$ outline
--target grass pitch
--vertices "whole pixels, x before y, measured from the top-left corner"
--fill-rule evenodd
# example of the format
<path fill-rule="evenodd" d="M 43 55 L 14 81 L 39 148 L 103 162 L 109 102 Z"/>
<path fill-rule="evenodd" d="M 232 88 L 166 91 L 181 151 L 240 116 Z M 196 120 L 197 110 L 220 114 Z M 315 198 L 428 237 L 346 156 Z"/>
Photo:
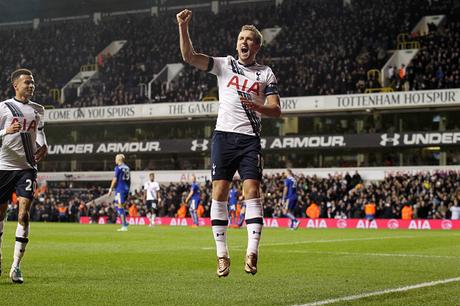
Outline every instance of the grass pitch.
<path fill-rule="evenodd" d="M 260 250 L 259 271 L 255 276 L 244 274 L 243 267 L 246 243 L 246 229 L 229 229 L 229 246 L 232 263 L 230 277 L 220 279 L 215 276 L 216 261 L 211 228 L 163 227 L 130 226 L 129 232 L 116 232 L 116 225 L 92 225 L 35 223 L 31 225 L 30 241 L 22 265 L 25 283 L 21 285 L 12 284 L 7 274 L 12 261 L 14 243 L 15 223 L 9 222 L 5 228 L 3 240 L 3 273 L 0 279 L 0 305 L 284 305 L 303 304 L 451 278 L 460 277 L 460 232 L 449 231 L 367 230 L 337 229 L 301 229 L 297 231 L 264 228 Z M 460 281 L 396 293 L 384 294 L 335 304 L 343 305 L 458 305 L 460 301 Z"/>

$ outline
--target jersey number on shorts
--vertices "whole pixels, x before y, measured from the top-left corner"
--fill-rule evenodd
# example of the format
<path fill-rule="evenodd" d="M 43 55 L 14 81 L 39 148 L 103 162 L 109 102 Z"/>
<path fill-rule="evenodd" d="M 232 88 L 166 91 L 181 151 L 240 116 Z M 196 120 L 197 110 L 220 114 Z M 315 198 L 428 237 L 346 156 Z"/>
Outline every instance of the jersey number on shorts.
<path fill-rule="evenodd" d="M 26 179 L 26 182 L 27 186 L 25 188 L 26 191 L 31 191 L 35 190 L 36 184 L 36 182 L 30 179 Z"/>

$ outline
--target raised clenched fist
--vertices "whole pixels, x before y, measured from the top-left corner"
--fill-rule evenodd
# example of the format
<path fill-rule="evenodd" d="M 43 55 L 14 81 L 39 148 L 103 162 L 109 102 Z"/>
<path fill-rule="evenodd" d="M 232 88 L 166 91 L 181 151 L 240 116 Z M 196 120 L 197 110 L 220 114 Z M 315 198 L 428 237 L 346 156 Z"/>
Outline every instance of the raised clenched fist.
<path fill-rule="evenodd" d="M 192 11 L 188 10 L 189 9 L 184 9 L 176 15 L 177 21 L 179 25 L 188 25 L 188 24 L 190 20 L 192 15 Z"/>

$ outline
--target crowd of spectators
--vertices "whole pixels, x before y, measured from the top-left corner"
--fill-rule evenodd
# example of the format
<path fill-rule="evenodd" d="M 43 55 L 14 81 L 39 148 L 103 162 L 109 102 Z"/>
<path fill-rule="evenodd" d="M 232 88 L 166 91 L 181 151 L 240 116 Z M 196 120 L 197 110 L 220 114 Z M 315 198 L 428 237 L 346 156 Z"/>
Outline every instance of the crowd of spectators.
<path fill-rule="evenodd" d="M 419 219 L 451 219 L 451 207 L 460 207 L 460 171 L 438 171 L 433 173 L 399 174 L 389 175 L 382 181 L 363 181 L 358 172 L 352 174 L 336 174 L 323 178 L 316 176 L 297 175 L 298 205 L 295 213 L 297 217 L 318 218 L 365 218 L 365 205 L 373 203 L 376 209 L 375 218 L 401 218 L 404 207 L 410 211 L 410 218 Z M 107 216 L 110 223 L 116 221 L 116 212 L 111 202 L 95 200 L 107 193 L 106 189 L 97 187 L 82 189 L 56 188 L 41 189 L 31 211 L 31 219 L 35 221 L 61 221 L 78 222 L 80 216 L 89 216 L 94 223 L 102 216 Z M 187 205 L 184 201 L 190 189 L 189 183 L 161 184 L 161 200 L 158 206 L 158 216 L 177 217 L 185 217 L 188 213 Z M 280 174 L 264 175 L 261 188 L 264 205 L 264 217 L 282 217 L 281 204 L 285 178 Z M 130 216 L 151 216 L 144 201 L 142 190 L 135 190 L 131 195 L 127 205 Z M 211 201 L 211 183 L 207 182 L 201 185 L 201 216 L 209 217 Z M 14 219 L 17 215 L 16 207 L 10 204 L 9 218 Z"/>
<path fill-rule="evenodd" d="M 438 29 L 425 36 L 417 38 L 421 45 L 421 49 L 407 67 L 400 67 L 397 74 L 394 76 L 393 85 L 396 90 L 422 90 L 437 89 L 460 88 L 460 19 L 456 16 L 450 16 L 450 19 Z"/>
<path fill-rule="evenodd" d="M 394 48 L 398 33 L 409 32 L 419 19 L 425 15 L 445 12 L 456 7 L 451 0 L 434 1 L 430 0 L 401 1 L 393 0 L 376 1 L 354 0 L 345 6 L 342 0 L 319 1 L 285 0 L 282 4 L 262 3 L 223 7 L 217 15 L 207 10 L 196 10 L 192 19 L 190 32 L 196 49 L 206 54 L 217 55 L 235 54 L 235 41 L 239 25 L 251 23 L 260 28 L 281 27 L 281 32 L 270 45 L 264 47 L 258 60 L 272 67 L 279 80 L 281 96 L 291 96 L 361 93 L 367 88 L 382 87 L 376 77 L 367 75 L 368 70 L 381 68 L 387 58 L 387 51 Z M 44 22 L 34 31 L 27 28 L 0 29 L 0 37 L 4 43 L 0 50 L 0 71 L 1 99 L 12 95 L 12 90 L 8 83 L 8 73 L 18 67 L 30 67 L 34 72 L 38 81 L 35 99 L 40 103 L 57 107 L 61 106 L 50 95 L 50 89 L 60 89 L 79 71 L 82 65 L 95 63 L 97 54 L 113 40 L 127 40 L 124 46 L 116 55 L 102 54 L 97 59 L 98 75 L 82 88 L 81 93 L 77 98 L 75 89 L 68 94 L 64 107 L 76 107 L 129 104 L 147 102 L 145 85 L 168 63 L 181 62 L 175 18 L 175 12 L 161 12 L 158 17 L 139 14 L 111 17 L 105 17 L 96 24 L 90 19 L 60 22 Z M 406 70 L 411 89 L 445 88 L 458 86 L 458 22 L 453 21 L 444 28 L 420 40 L 423 47 L 419 57 Z M 194 101 L 217 96 L 215 78 L 187 66 L 171 83 L 158 79 L 152 86 L 152 101 Z"/>
<path fill-rule="evenodd" d="M 20 67 L 25 67 L 31 69 L 36 77 L 36 89 L 34 100 L 44 105 L 50 105 L 59 106 L 50 94 L 50 89 L 60 89 L 76 74 L 80 71 L 82 65 L 94 63 L 94 55 L 109 42 L 110 38 L 103 41 L 97 31 L 87 30 L 94 27 L 88 19 L 83 21 L 61 22 L 54 22 L 44 23 L 35 30 L 28 28 L 0 28 L 0 39 L 2 43 L 0 50 L 0 99 L 10 98 L 14 92 L 9 78 L 12 71 Z"/>

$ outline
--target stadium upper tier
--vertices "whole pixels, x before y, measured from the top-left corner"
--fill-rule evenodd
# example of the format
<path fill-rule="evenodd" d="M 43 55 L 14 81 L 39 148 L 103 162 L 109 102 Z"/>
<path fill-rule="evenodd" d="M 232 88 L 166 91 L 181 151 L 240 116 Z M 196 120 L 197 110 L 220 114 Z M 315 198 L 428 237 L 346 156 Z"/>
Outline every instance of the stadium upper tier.
<path fill-rule="evenodd" d="M 418 0 L 407 1 L 387 0 L 378 2 L 361 0 L 343 1 L 339 0 L 319 1 L 283 0 L 238 4 L 219 3 L 218 13 L 209 6 L 195 10 L 190 31 L 196 51 L 219 57 L 235 53 L 236 36 L 242 24 L 255 24 L 259 29 L 280 28 L 280 33 L 259 53 L 259 61 L 272 67 L 278 78 L 281 96 L 298 96 L 361 93 L 368 89 L 381 88 L 384 77 L 389 77 L 394 90 L 453 88 L 460 88 L 458 45 L 458 30 L 459 2 L 451 0 L 438 1 Z M 217 98 L 215 78 L 188 66 L 178 71 L 173 79 L 158 77 L 167 63 L 181 63 L 177 26 L 175 20 L 176 10 L 166 8 L 155 14 L 101 14 L 76 20 L 40 21 L 35 30 L 28 25 L 18 27 L 0 26 L 0 38 L 3 43 L 0 49 L 1 87 L 0 97 L 4 99 L 13 95 L 8 75 L 19 66 L 32 69 L 38 82 L 35 100 L 41 104 L 56 107 L 77 107 L 144 103 L 149 100 L 159 102 L 194 101 Z M 367 72 L 373 69 L 381 70 L 397 45 L 398 34 L 411 32 L 423 16 L 440 14 L 447 15 L 439 26 L 431 26 L 428 37 L 414 38 L 415 33 L 409 35 L 408 41 L 414 40 L 421 43 L 422 52 L 406 70 L 396 66 L 387 76 Z M 75 86 L 66 86 L 79 71 L 93 69 L 95 73 Z M 127 41 L 115 54 L 108 54 L 105 48 L 115 41 Z M 151 91 L 146 89 L 151 82 Z"/>

